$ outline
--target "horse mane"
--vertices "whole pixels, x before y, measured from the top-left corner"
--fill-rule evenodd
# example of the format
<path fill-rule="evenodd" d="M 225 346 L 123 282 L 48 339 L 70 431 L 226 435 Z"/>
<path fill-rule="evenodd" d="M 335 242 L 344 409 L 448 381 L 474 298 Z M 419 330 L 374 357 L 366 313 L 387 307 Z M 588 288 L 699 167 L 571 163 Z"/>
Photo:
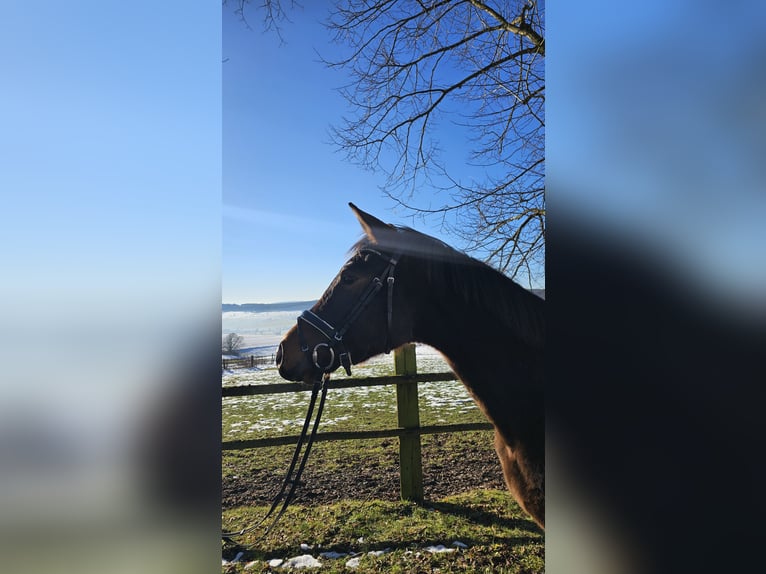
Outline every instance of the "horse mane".
<path fill-rule="evenodd" d="M 358 253 L 366 249 L 372 249 L 390 254 L 399 253 L 416 259 L 429 284 L 443 286 L 444 294 L 455 294 L 472 307 L 472 312 L 490 316 L 499 321 L 512 333 L 520 334 L 526 343 L 536 347 L 542 347 L 545 339 L 544 300 L 519 285 L 505 275 L 485 263 L 473 258 L 433 237 L 404 226 L 391 226 L 391 233 L 385 233 L 374 241 L 365 236 L 352 247 L 351 252 Z M 435 289 L 432 296 L 439 296 L 440 289 Z"/>

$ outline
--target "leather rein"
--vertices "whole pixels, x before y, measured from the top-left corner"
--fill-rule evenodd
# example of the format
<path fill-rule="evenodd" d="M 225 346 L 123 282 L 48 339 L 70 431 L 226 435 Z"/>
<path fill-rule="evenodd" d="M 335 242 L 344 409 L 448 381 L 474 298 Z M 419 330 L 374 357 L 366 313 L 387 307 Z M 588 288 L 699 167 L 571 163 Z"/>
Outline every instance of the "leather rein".
<path fill-rule="evenodd" d="M 222 539 L 233 543 L 232 538 L 243 535 L 254 530 L 263 524 L 275 511 L 284 497 L 281 507 L 275 518 L 257 540 L 264 538 L 274 527 L 285 512 L 293 498 L 303 472 L 316 436 L 327 393 L 331 370 L 337 355 L 347 374 L 351 375 L 351 356 L 345 346 L 343 339 L 349 328 L 382 288 L 384 284 L 387 285 L 386 310 L 387 323 L 385 349 L 387 354 L 391 349 L 389 344 L 393 313 L 393 289 L 395 281 L 394 272 L 400 255 L 387 256 L 371 248 L 364 248 L 359 251 L 375 254 L 387 260 L 387 265 L 379 275 L 374 277 L 346 318 L 341 328 L 337 329 L 312 311 L 306 310 L 297 318 L 297 330 L 302 352 L 309 353 L 313 365 L 322 373 L 313 384 L 311 397 L 301 433 L 284 480 L 266 515 L 253 525 L 234 532 L 222 532 Z M 320 332 L 329 341 L 319 343 L 312 349 L 306 344 L 301 329 L 302 322 Z M 330 360 L 324 365 L 319 360 L 319 354 L 322 348 L 327 348 Z M 311 421 L 317 397 L 322 392 L 313 426 Z M 300 454 L 305 442 L 306 446 L 302 458 Z M 306 443 L 306 437 L 311 424 L 311 432 Z M 252 547 L 255 542 L 246 547 Z"/>

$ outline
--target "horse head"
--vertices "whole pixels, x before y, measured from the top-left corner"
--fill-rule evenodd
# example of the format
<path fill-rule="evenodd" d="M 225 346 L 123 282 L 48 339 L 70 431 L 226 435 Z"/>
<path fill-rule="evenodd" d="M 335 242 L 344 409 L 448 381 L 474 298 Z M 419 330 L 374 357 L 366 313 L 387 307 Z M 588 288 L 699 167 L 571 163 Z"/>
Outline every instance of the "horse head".
<path fill-rule="evenodd" d="M 408 342 L 410 305 L 403 295 L 403 283 L 401 275 L 403 248 L 399 230 L 350 204 L 351 208 L 361 225 L 365 235 L 356 245 L 351 256 L 311 310 L 304 311 L 279 345 L 276 360 L 280 375 L 287 380 L 310 382 L 342 366 L 350 374 L 351 365 L 365 360 Z"/>

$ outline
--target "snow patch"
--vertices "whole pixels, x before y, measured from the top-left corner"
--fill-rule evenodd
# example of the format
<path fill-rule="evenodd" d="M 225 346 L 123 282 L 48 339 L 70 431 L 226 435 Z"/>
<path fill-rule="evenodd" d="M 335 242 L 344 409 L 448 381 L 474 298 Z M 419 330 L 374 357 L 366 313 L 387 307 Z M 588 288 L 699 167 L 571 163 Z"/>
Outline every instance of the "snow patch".
<path fill-rule="evenodd" d="M 371 551 L 367 552 L 368 555 L 379 556 L 380 556 L 387 553 L 391 551 L 391 549 L 390 548 L 386 548 L 383 550 L 375 551 Z"/>
<path fill-rule="evenodd" d="M 316 568 L 320 568 L 323 564 L 311 555 L 309 554 L 303 555 L 287 559 L 283 566 L 284 568 L 293 569 Z"/>
<path fill-rule="evenodd" d="M 439 545 L 426 547 L 425 550 L 433 554 L 438 553 L 455 552 L 455 548 L 448 548 L 441 544 Z"/>
<path fill-rule="evenodd" d="M 358 556 L 348 560 L 345 565 L 350 569 L 354 569 L 358 567 L 360 561 L 363 556 Z M 389 548 L 384 548 L 386 549 L 375 551 L 368 551 L 365 555 L 380 556 L 390 552 L 392 550 Z"/>

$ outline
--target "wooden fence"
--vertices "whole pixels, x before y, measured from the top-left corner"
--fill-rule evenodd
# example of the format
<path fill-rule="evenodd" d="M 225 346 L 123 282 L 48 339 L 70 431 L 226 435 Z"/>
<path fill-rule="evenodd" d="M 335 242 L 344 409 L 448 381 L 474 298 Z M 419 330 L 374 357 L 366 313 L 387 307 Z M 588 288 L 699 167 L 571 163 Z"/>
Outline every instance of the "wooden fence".
<path fill-rule="evenodd" d="M 396 385 L 398 427 L 391 429 L 337 432 L 319 432 L 315 438 L 316 442 L 344 440 L 353 440 L 397 437 L 399 441 L 400 467 L 400 492 L 402 500 L 423 501 L 423 482 L 420 435 L 481 430 L 489 430 L 493 428 L 490 423 L 474 423 L 420 426 L 418 399 L 418 382 L 454 381 L 457 377 L 451 372 L 417 374 L 415 346 L 410 344 L 395 350 L 394 354 L 395 376 L 332 380 L 328 381 L 330 389 L 387 385 L 392 384 Z M 247 385 L 223 388 L 223 397 L 244 396 L 309 391 L 312 385 L 299 383 L 282 383 L 278 384 Z M 223 441 L 223 450 L 234 450 L 296 444 L 299 438 L 298 434 L 271 438 Z"/>
<path fill-rule="evenodd" d="M 256 356 L 250 355 L 246 357 L 230 358 L 222 358 L 222 370 L 230 369 L 236 369 L 251 368 L 260 365 L 273 365 L 275 361 L 275 356 L 273 355 L 261 356 Z"/>

